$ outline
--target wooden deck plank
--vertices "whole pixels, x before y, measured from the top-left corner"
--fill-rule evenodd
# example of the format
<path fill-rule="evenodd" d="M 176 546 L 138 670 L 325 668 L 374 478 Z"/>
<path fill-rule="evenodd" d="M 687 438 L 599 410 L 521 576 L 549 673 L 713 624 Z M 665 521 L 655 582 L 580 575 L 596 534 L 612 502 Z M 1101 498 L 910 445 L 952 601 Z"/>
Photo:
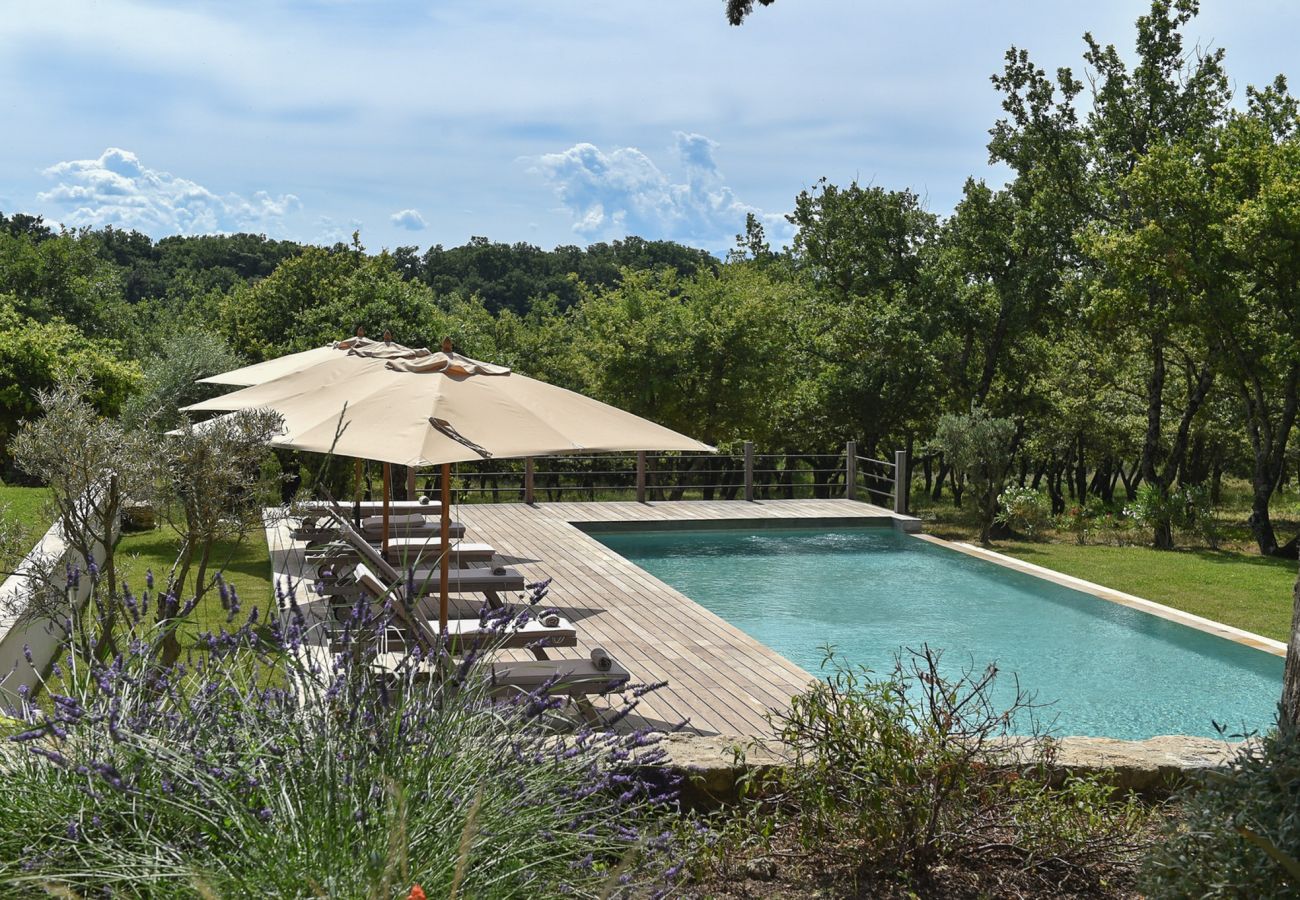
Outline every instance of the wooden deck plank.
<path fill-rule="evenodd" d="M 638 711 L 643 721 L 667 725 L 689 719 L 692 729 L 746 738 L 770 733 L 764 714 L 787 707 L 790 697 L 804 689 L 812 675 L 611 550 L 573 523 L 650 523 L 659 528 L 703 522 L 725 526 L 726 521 L 779 520 L 798 527 L 800 520 L 851 519 L 889 524 L 896 518 L 885 508 L 848 500 L 685 501 L 570 502 L 459 504 L 453 516 L 466 525 L 469 540 L 489 543 L 530 581 L 554 578 L 546 603 L 568 613 L 579 629 L 578 647 L 551 650 L 556 658 L 581 658 L 600 645 L 630 670 L 639 682 L 668 681 L 667 687 L 646 695 Z M 276 576 L 299 576 L 302 557 L 280 526 L 267 528 Z"/>

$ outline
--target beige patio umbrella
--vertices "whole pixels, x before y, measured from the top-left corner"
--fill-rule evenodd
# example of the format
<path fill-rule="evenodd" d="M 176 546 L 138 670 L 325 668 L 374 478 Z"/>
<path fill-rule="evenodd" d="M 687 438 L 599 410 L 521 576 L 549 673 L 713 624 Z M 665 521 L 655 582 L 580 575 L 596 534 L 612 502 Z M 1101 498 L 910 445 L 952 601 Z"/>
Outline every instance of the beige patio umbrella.
<path fill-rule="evenodd" d="M 417 467 L 442 466 L 442 543 L 449 546 L 450 504 L 450 464 L 475 459 L 639 450 L 714 451 L 710 446 L 635 415 L 577 393 L 451 352 L 449 340 L 441 353 L 415 350 L 408 355 L 365 355 L 366 351 L 345 353 L 272 380 L 185 408 L 192 412 L 269 408 L 283 415 L 284 429 L 272 445 Z M 446 626 L 450 554 L 443 552 L 440 575 L 440 626 Z"/>
<path fill-rule="evenodd" d="M 422 352 L 390 341 L 386 332 L 384 341 L 377 341 L 366 338 L 363 329 L 358 329 L 357 336 L 307 350 L 286 355 L 201 379 L 197 383 L 242 387 L 260 384 L 313 367 L 318 364 L 350 355 L 379 356 L 393 357 L 413 355 Z"/>

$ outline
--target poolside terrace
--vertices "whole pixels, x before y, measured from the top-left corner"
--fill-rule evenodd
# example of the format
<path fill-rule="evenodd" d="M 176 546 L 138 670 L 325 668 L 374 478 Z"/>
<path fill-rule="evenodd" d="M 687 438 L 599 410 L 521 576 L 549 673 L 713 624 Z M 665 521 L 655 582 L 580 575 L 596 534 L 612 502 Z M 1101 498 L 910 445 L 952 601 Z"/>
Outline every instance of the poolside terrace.
<path fill-rule="evenodd" d="M 770 733 L 764 714 L 785 707 L 813 676 L 607 548 L 585 530 L 640 525 L 688 528 L 719 526 L 843 525 L 876 523 L 913 530 L 917 520 L 860 501 L 826 500 L 595 502 L 524 504 L 466 504 L 455 508 L 453 517 L 467 526 L 467 539 L 491 544 L 498 552 L 498 561 L 520 570 L 529 580 L 554 579 L 547 601 L 578 626 L 579 646 L 547 650 L 553 658 L 585 658 L 595 646 L 602 647 L 631 671 L 635 683 L 667 682 L 667 686 L 644 697 L 632 724 L 670 727 L 685 721 L 694 732 L 746 738 Z M 290 542 L 286 524 L 268 526 L 267 534 L 276 579 L 303 577 L 302 545 Z M 736 573 L 740 590 L 746 573 Z"/>

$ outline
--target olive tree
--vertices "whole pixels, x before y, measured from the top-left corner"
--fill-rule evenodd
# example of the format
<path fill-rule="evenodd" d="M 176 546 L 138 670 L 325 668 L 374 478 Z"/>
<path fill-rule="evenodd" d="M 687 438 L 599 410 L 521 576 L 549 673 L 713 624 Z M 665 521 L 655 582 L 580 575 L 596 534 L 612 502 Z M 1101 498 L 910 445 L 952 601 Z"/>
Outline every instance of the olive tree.
<path fill-rule="evenodd" d="M 126 430 L 119 421 L 101 415 L 85 396 L 85 384 L 73 380 L 37 394 L 43 416 L 22 424 L 11 446 L 15 461 L 22 470 L 48 486 L 51 517 L 59 524 L 65 544 L 76 553 L 104 587 L 95 592 L 97 607 L 93 621 L 77 609 L 60 611 L 39 603 L 39 614 L 61 621 L 65 615 L 72 614 L 78 649 L 88 655 L 93 652 L 103 658 L 116 651 L 115 632 L 121 604 L 115 560 L 114 540 L 125 497 L 145 491 L 150 480 L 150 451 L 142 435 Z M 62 594 L 46 591 L 43 596 L 53 598 Z"/>
<path fill-rule="evenodd" d="M 939 419 L 933 444 L 943 452 L 955 471 L 966 478 L 970 485 L 976 501 L 979 519 L 981 543 L 987 545 L 999 510 L 999 496 L 1007 480 L 1014 458 L 1014 446 L 1018 436 L 1017 424 L 1011 419 L 993 417 L 983 408 L 974 405 L 968 414 L 946 414 Z"/>
<path fill-rule="evenodd" d="M 220 556 L 220 546 L 232 547 L 262 528 L 262 509 L 278 497 L 272 484 L 262 476 L 263 464 L 271 453 L 267 443 L 282 427 L 282 417 L 273 411 L 253 409 L 234 412 L 197 425 L 188 423 L 164 436 L 155 450 L 158 474 L 156 500 L 165 520 L 178 536 L 178 555 L 167 579 L 167 591 L 154 612 L 162 634 L 162 657 L 165 663 L 175 661 L 181 649 L 174 633 L 182 618 L 212 590 L 228 559 Z"/>

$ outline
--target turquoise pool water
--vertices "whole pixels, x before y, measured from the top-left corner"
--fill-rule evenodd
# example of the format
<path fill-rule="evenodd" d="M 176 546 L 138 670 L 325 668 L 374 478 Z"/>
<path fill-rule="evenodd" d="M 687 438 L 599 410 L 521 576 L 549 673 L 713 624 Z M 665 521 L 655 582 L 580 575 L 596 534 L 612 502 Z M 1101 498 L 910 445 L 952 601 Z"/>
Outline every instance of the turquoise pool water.
<path fill-rule="evenodd" d="M 1089 735 L 1136 739 L 1165 734 L 1216 736 L 1215 721 L 1235 732 L 1269 727 L 1281 692 L 1282 658 L 895 532 L 888 528 L 863 528 L 832 532 L 805 530 L 712 531 L 690 530 L 592 534 L 599 541 L 815 675 L 820 669 L 823 645 L 830 643 L 844 661 L 886 671 L 900 648 L 928 645 L 942 649 L 947 670 L 998 663 L 1005 697 L 1011 690 L 1010 672 L 1046 706 L 1037 715 L 1059 735 Z"/>

